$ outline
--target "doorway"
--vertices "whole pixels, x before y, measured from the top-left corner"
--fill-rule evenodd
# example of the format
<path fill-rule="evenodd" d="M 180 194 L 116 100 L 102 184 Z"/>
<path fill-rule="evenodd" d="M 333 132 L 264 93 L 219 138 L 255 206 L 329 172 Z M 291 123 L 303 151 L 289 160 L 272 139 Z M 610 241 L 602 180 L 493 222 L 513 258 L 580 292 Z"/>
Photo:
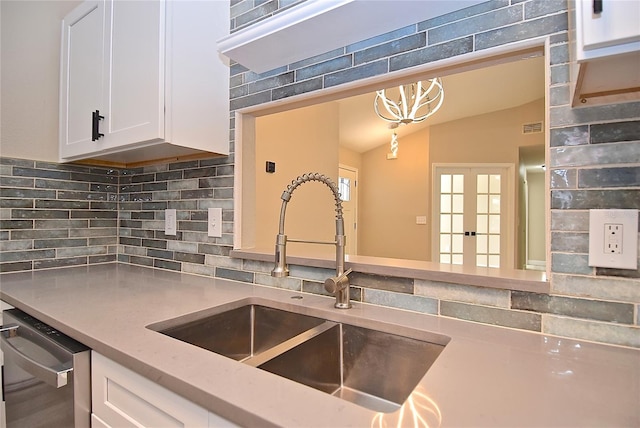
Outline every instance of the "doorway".
<path fill-rule="evenodd" d="M 345 253 L 353 255 L 357 254 L 357 217 L 358 195 L 358 170 L 353 167 L 340 164 L 339 167 L 339 180 L 338 185 L 342 203 L 346 240 Z"/>
<path fill-rule="evenodd" d="M 514 165 L 508 165 L 466 164 L 468 165 L 434 164 L 433 219 L 433 260 L 440 263 L 457 265 L 495 268 L 512 267 L 514 262 L 513 233 L 509 226 L 513 214 L 514 200 L 511 181 Z"/>

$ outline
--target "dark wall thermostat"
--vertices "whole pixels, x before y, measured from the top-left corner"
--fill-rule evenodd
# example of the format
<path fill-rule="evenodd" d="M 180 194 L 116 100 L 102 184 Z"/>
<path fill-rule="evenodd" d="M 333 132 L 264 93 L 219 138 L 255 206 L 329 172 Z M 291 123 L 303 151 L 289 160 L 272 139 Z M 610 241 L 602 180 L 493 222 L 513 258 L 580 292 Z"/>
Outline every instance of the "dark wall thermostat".
<path fill-rule="evenodd" d="M 275 162 L 267 161 L 266 162 L 266 172 L 269 173 L 275 173 L 275 166 L 276 168 Z"/>

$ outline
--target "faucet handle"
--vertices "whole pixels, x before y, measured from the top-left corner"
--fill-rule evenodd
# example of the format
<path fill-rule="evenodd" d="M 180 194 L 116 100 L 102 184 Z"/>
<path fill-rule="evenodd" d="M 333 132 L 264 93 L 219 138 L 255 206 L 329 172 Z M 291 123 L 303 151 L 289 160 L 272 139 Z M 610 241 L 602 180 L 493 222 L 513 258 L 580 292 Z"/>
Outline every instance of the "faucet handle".
<path fill-rule="evenodd" d="M 346 271 L 339 275 L 340 276 L 331 277 L 325 280 L 324 285 L 326 291 L 333 294 L 340 290 L 346 289 L 349 285 L 348 274 L 352 272 L 351 268 Z"/>

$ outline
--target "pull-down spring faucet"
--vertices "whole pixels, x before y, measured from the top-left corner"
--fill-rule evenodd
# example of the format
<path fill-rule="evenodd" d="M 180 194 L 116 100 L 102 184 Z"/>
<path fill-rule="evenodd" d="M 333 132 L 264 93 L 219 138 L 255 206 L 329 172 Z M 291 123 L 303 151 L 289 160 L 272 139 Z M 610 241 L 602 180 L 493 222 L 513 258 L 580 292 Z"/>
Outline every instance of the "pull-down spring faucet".
<path fill-rule="evenodd" d="M 336 245 L 336 276 L 327 279 L 324 284 L 326 290 L 335 295 L 336 299 L 335 307 L 341 309 L 347 309 L 351 307 L 349 292 L 349 280 L 347 276 L 352 270 L 344 271 L 345 260 L 345 247 L 346 237 L 344 233 L 344 224 L 342 212 L 342 201 L 337 186 L 327 177 L 318 173 L 307 173 L 294 179 L 281 196 L 282 202 L 279 221 L 279 231 L 276 239 L 275 252 L 275 266 L 271 273 L 272 277 L 285 277 L 289 275 L 286 259 L 286 242 L 291 242 Z M 287 204 L 290 200 L 293 192 L 299 185 L 311 181 L 317 181 L 326 185 L 333 194 L 336 210 L 336 233 L 334 242 L 288 239 L 284 232 L 285 215 Z"/>

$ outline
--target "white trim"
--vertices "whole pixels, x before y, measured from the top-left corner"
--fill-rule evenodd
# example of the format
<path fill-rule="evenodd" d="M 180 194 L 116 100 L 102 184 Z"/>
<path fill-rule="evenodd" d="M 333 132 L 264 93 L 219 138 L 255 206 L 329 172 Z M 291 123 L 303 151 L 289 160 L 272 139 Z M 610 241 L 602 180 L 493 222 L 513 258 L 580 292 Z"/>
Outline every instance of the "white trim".
<path fill-rule="evenodd" d="M 399 81 L 409 82 L 418 76 L 423 76 L 428 74 L 441 76 L 507 62 L 520 58 L 527 58 L 540 52 L 547 58 L 545 62 L 545 136 L 546 158 L 550 160 L 549 135 L 549 115 L 550 49 L 550 35 L 511 43 L 488 49 L 441 60 L 340 85 L 275 101 L 247 107 L 236 110 L 235 144 L 236 152 L 234 178 L 236 183 L 234 193 L 234 250 L 253 248 L 251 243 L 246 240 L 246 235 L 241 235 L 243 207 L 235 205 L 248 196 L 245 188 L 238 183 L 243 183 L 242 176 L 244 157 L 242 149 L 255 148 L 255 121 L 248 119 L 310 105 L 373 91 L 385 85 L 389 86 Z M 545 198 L 546 209 L 547 239 L 550 235 L 550 198 Z M 545 180 L 548 195 L 549 186 L 550 168 L 547 167 Z M 550 260 L 550 245 L 547 243 L 547 260 Z M 546 278 L 550 277 L 550 262 L 547 266 Z"/>

